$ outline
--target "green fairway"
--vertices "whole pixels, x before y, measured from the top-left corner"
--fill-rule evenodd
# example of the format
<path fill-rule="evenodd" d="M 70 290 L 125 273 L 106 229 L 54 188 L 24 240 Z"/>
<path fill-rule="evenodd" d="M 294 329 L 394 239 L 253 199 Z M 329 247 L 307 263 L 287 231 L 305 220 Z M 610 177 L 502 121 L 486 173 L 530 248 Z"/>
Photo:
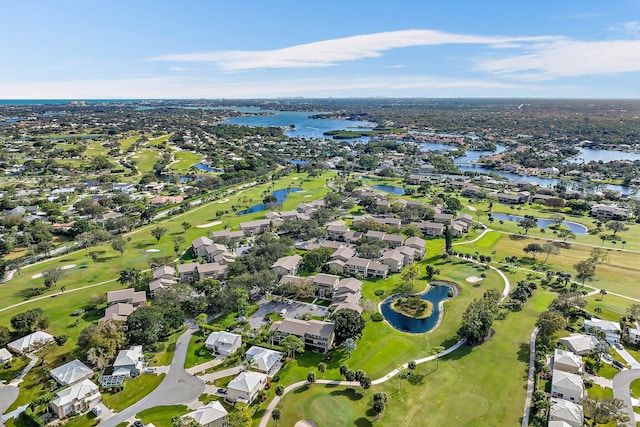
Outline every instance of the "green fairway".
<path fill-rule="evenodd" d="M 169 406 L 160 406 L 147 409 L 136 414 L 136 418 L 142 421 L 146 425 L 151 423 L 157 427 L 171 427 L 172 425 L 171 421 L 172 417 L 184 415 L 189 412 L 189 410 L 186 405 L 171 405 Z"/>
<path fill-rule="evenodd" d="M 175 159 L 175 163 L 172 163 L 169 168 L 170 172 L 174 173 L 178 173 L 185 174 L 191 171 L 192 166 L 197 163 L 201 161 L 202 155 L 195 153 L 187 151 L 176 151 L 174 154 Z M 201 171 L 197 171 L 201 173 Z"/>
<path fill-rule="evenodd" d="M 281 425 L 294 425 L 296 421 L 306 418 L 314 419 L 319 425 L 336 426 L 350 425 L 367 426 L 375 424 L 392 426 L 429 425 L 439 426 L 458 425 L 485 426 L 518 426 L 524 404 L 529 336 L 539 313 L 534 307 L 541 305 L 537 299 L 547 300 L 554 295 L 539 290 L 535 295 L 520 312 L 512 313 L 503 321 L 494 322 L 495 335 L 482 345 L 475 347 L 464 347 L 451 354 L 440 359 L 438 370 L 434 361 L 419 365 L 414 374 L 417 379 L 414 384 L 407 380 L 402 381 L 402 391 L 397 377 L 371 389 L 362 396 L 362 390 L 358 387 L 353 391 L 345 387 L 315 385 L 298 389 L 286 395 L 279 405 L 282 411 Z M 371 396 L 378 391 L 385 391 L 389 397 L 386 410 L 380 422 L 376 422 L 371 407 Z M 350 362 L 351 369 L 361 369 L 358 363 Z M 379 352 L 388 352 L 389 346 L 379 346 Z M 327 408 L 331 408 L 331 415 L 326 414 Z M 276 426 L 272 420 L 269 426 Z"/>

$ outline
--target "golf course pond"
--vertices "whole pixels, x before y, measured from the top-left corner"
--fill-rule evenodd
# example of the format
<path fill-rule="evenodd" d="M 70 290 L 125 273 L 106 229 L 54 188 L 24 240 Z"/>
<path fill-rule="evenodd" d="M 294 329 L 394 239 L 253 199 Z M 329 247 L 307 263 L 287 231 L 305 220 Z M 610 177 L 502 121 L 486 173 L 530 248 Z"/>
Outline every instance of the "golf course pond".
<path fill-rule="evenodd" d="M 401 294 L 393 295 L 387 298 L 381 303 L 380 307 L 382 314 L 391 326 L 403 332 L 412 333 L 422 333 L 429 332 L 437 326 L 443 309 L 443 302 L 453 297 L 456 293 L 455 284 L 448 282 L 433 282 L 426 291 L 419 294 L 413 295 L 430 303 L 431 313 L 427 316 L 423 318 L 412 317 L 404 314 L 393 308 L 394 302 L 402 298 L 407 298 L 409 295 Z"/>

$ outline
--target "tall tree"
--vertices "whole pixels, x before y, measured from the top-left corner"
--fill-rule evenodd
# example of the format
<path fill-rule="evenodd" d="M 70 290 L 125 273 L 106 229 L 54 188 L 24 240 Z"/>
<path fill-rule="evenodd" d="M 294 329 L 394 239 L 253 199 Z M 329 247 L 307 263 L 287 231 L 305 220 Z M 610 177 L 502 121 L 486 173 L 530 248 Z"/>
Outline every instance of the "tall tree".
<path fill-rule="evenodd" d="M 125 239 L 120 236 L 117 236 L 111 243 L 111 247 L 122 255 L 123 255 L 124 252 L 127 245 L 127 243 Z"/>
<path fill-rule="evenodd" d="M 26 335 L 39 330 L 47 328 L 49 324 L 49 321 L 41 308 L 34 308 L 18 314 L 12 317 L 10 320 L 11 325 L 18 335 Z"/>
<path fill-rule="evenodd" d="M 168 230 L 165 228 L 161 226 L 157 226 L 151 230 L 151 235 L 157 239 L 158 243 L 160 239 L 166 234 Z"/>
<path fill-rule="evenodd" d="M 550 255 L 556 255 L 560 253 L 559 249 L 558 248 L 555 243 L 551 242 L 548 242 L 543 245 L 542 246 L 542 252 L 547 255 L 546 256 L 543 263 L 544 264 L 546 263 Z"/>
<path fill-rule="evenodd" d="M 50 288 L 54 286 L 64 275 L 64 271 L 59 267 L 52 266 L 45 269 L 42 273 L 44 279 L 44 283 L 45 287 Z"/>
<path fill-rule="evenodd" d="M 344 309 L 340 309 L 333 313 L 332 318 L 335 323 L 335 328 L 334 330 L 337 342 L 342 342 L 348 338 L 356 339 L 360 337 L 365 326 L 362 316 L 356 311 L 351 309 L 346 308 Z"/>
<path fill-rule="evenodd" d="M 535 261 L 537 253 L 542 252 L 543 248 L 540 244 L 536 243 L 530 243 L 524 247 L 523 252 L 534 255 L 533 256 L 533 260 Z"/>
<path fill-rule="evenodd" d="M 303 341 L 299 338 L 293 335 L 289 335 L 282 340 L 282 345 L 287 352 L 288 355 L 294 359 L 295 359 L 295 354 L 296 352 L 300 353 L 304 352 L 304 345 Z"/>
<path fill-rule="evenodd" d="M 278 426 L 278 423 L 281 417 L 281 413 L 280 409 L 276 408 L 274 408 L 271 415 L 273 420 L 276 422 L 276 427 Z"/>
<path fill-rule="evenodd" d="M 350 358 L 351 354 L 352 351 L 356 349 L 356 343 L 354 339 L 352 338 L 346 338 L 343 344 L 344 349 L 346 350 L 348 354 L 348 358 Z"/>

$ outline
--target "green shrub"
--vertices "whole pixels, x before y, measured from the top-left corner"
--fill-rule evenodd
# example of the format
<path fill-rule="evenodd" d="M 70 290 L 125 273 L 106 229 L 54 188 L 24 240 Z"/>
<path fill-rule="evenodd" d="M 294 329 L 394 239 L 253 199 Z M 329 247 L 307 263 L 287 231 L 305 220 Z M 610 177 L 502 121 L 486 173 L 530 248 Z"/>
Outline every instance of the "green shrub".
<path fill-rule="evenodd" d="M 371 314 L 371 320 L 375 322 L 378 322 L 383 320 L 383 315 L 380 313 L 376 313 L 378 312 Z"/>
<path fill-rule="evenodd" d="M 165 347 L 166 347 L 164 343 L 160 342 L 157 342 L 150 345 L 149 344 L 148 350 L 151 352 L 159 352 L 164 351 Z"/>
<path fill-rule="evenodd" d="M 384 295 L 384 290 L 380 289 L 379 289 L 374 292 L 374 293 L 376 296 L 380 296 L 379 297 Z"/>

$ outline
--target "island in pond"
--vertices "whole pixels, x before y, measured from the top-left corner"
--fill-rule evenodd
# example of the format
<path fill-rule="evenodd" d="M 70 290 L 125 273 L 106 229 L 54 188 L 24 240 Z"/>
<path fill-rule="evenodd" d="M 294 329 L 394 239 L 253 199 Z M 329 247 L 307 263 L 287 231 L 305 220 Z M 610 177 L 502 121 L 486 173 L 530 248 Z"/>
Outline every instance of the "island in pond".
<path fill-rule="evenodd" d="M 409 296 L 407 297 L 402 297 L 398 298 L 391 303 L 391 308 L 397 312 L 416 319 L 423 319 L 428 317 L 432 314 L 433 308 L 433 304 L 416 296 Z"/>

